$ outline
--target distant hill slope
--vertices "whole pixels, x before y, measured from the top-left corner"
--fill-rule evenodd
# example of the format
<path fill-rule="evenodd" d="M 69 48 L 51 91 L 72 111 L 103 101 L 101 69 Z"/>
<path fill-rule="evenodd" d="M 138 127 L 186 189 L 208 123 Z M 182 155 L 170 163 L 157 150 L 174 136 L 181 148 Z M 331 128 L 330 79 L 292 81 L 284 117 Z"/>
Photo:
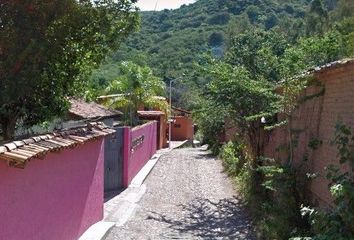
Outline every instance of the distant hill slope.
<path fill-rule="evenodd" d="M 166 81 L 187 74 L 188 84 L 179 84 L 179 93 L 185 93 L 189 86 L 203 84 L 198 82 L 198 77 L 191 77 L 195 72 L 195 63 L 201 60 L 203 54 L 212 54 L 216 57 L 222 57 L 227 47 L 231 37 L 243 32 L 250 28 L 255 27 L 266 29 L 275 29 L 284 33 L 291 38 L 296 39 L 303 30 L 305 15 L 308 11 L 311 0 L 199 0 L 193 4 L 185 5 L 175 10 L 167 10 L 156 12 L 141 12 L 141 30 L 131 35 L 118 51 L 114 53 L 100 69 L 94 72 L 91 79 L 93 84 L 99 89 L 103 87 L 117 75 L 117 63 L 124 61 L 132 61 L 141 65 L 146 65 L 153 69 L 154 74 L 162 78 Z M 324 0 L 329 10 L 335 7 L 337 0 Z"/>
<path fill-rule="evenodd" d="M 141 30 L 131 36 L 127 42 L 113 57 L 113 61 L 130 60 L 140 63 L 145 63 L 154 69 L 155 74 L 166 79 L 175 77 L 181 74 L 181 72 L 192 68 L 192 63 L 203 53 L 210 51 L 216 56 L 222 55 L 223 49 L 227 43 L 227 35 L 231 26 L 240 28 L 254 25 L 268 29 L 278 26 L 284 28 L 292 25 L 298 19 L 302 20 L 310 0 L 200 0 L 195 3 L 175 10 L 166 10 L 158 12 L 142 12 L 142 19 Z"/>

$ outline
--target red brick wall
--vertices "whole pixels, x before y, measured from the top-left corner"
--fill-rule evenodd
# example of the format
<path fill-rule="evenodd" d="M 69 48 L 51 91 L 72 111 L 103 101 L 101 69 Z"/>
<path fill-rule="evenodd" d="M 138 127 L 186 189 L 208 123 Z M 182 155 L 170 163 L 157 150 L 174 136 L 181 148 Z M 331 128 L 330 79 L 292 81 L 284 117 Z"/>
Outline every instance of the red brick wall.
<path fill-rule="evenodd" d="M 331 203 L 331 198 L 328 189 L 328 183 L 325 178 L 325 167 L 333 163 L 338 163 L 337 151 L 336 147 L 331 144 L 335 131 L 335 126 L 338 120 L 349 126 L 354 130 L 354 63 L 343 64 L 343 65 L 314 74 L 314 76 L 323 86 L 310 86 L 301 94 L 299 106 L 292 114 L 292 122 L 291 127 L 293 135 L 297 136 L 294 142 L 294 166 L 301 166 L 304 172 L 318 173 L 318 177 L 310 182 L 309 189 L 312 194 L 313 199 L 321 205 L 326 205 Z M 265 148 L 265 154 L 266 156 L 287 161 L 289 154 L 288 148 L 289 142 L 289 138 L 286 130 L 287 126 L 273 130 L 269 135 L 269 141 Z M 311 140 L 319 140 L 323 143 L 315 150 L 310 148 L 309 144 Z M 323 87 L 325 90 L 324 94 L 316 94 L 321 92 Z M 307 101 L 300 101 L 305 97 Z"/>

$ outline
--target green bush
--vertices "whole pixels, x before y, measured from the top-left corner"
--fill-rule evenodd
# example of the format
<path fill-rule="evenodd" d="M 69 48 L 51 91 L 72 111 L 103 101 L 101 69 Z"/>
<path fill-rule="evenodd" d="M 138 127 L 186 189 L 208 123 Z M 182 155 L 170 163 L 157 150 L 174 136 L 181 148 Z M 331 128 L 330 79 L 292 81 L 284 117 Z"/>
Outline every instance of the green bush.
<path fill-rule="evenodd" d="M 302 230 L 308 230 L 308 226 L 306 218 L 302 218 L 300 211 L 300 200 L 296 183 L 296 174 L 294 170 L 278 163 L 271 159 L 264 158 L 260 158 L 256 161 L 246 154 L 246 145 L 238 141 L 226 143 L 221 149 L 220 156 L 226 171 L 233 179 L 237 189 L 253 215 L 256 224 L 257 232 L 262 239 L 287 239 Z"/>
<path fill-rule="evenodd" d="M 262 205 L 260 211 L 261 212 L 260 216 L 259 230 L 265 239 L 287 239 L 300 229 L 306 229 L 309 227 L 305 218 L 302 218 L 299 210 L 300 208 L 300 201 L 297 186 L 296 177 L 296 173 L 292 168 L 267 160 L 267 162 L 263 161 L 262 166 L 257 167 L 257 171 L 262 175 L 262 181 L 261 185 L 264 187 L 265 193 Z"/>
<path fill-rule="evenodd" d="M 349 166 L 350 171 L 343 171 L 344 167 L 333 165 L 328 166 L 326 178 L 330 182 L 329 186 L 329 190 L 332 196 L 334 205 L 330 208 L 326 210 L 320 209 L 314 209 L 307 207 L 302 208 L 302 213 L 309 216 L 312 222 L 313 238 L 315 240 L 349 240 L 354 239 L 354 157 L 354 136 L 350 128 L 341 123 L 337 123 L 335 137 L 333 142 L 337 147 L 338 151 L 339 165 Z"/>
<path fill-rule="evenodd" d="M 223 161 L 224 166 L 227 172 L 230 176 L 238 176 L 242 169 L 244 164 L 245 164 L 245 158 L 243 153 L 244 147 L 244 145 L 240 143 L 230 141 L 222 147 L 221 151 L 220 156 Z"/>
<path fill-rule="evenodd" d="M 225 114 L 223 109 L 217 106 L 213 102 L 205 100 L 207 101 L 201 101 L 199 106 L 193 112 L 193 118 L 195 122 L 198 126 L 197 134 L 200 141 L 201 140 L 202 144 L 208 144 L 209 148 L 212 152 L 213 155 L 218 155 L 222 144 L 219 139 L 223 137 L 222 136 L 224 131 L 224 122 Z"/>

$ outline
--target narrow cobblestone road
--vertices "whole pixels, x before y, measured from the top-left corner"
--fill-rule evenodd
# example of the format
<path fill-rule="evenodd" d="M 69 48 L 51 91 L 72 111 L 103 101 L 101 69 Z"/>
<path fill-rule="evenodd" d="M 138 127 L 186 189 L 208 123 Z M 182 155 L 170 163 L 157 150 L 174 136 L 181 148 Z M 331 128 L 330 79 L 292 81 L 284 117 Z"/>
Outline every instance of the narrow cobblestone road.
<path fill-rule="evenodd" d="M 172 151 L 161 158 L 145 182 L 147 190 L 135 213 L 123 227 L 115 227 L 108 236 L 106 240 L 151 239 L 254 239 L 250 224 L 242 207 L 237 199 L 237 194 L 234 190 L 231 182 L 223 172 L 221 161 L 211 157 L 204 148 L 185 148 Z"/>

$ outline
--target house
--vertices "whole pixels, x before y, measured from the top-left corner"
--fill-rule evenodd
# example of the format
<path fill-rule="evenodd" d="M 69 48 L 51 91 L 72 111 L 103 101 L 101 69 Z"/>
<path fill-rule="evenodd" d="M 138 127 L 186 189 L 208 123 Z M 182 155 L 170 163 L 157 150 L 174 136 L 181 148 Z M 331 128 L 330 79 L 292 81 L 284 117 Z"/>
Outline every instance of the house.
<path fill-rule="evenodd" d="M 157 122 L 153 121 L 134 127 L 120 127 L 110 128 L 101 122 L 92 122 L 93 119 L 114 119 L 121 114 L 114 111 L 109 111 L 96 104 L 88 104 L 82 101 L 72 100 L 72 107 L 68 116 L 77 126 L 73 128 L 57 130 L 0 145 L 0 199 L 0 215 L 2 220 L 6 221 L 6 226 L 0 229 L 0 239 L 10 239 L 15 240 L 26 239 L 30 240 L 45 239 L 61 240 L 66 239 L 78 239 L 90 226 L 103 219 L 104 194 L 106 190 L 115 191 L 122 187 L 127 187 L 138 173 L 156 152 L 157 146 Z"/>
<path fill-rule="evenodd" d="M 191 112 L 188 111 L 180 108 L 174 107 L 172 107 L 172 116 L 173 122 L 171 128 L 171 140 L 174 141 L 193 140 L 194 136 L 194 125 L 193 120 L 191 116 Z"/>
<path fill-rule="evenodd" d="M 62 129 L 67 129 L 76 127 L 81 125 L 86 122 L 99 121 L 103 122 L 106 125 L 112 127 L 120 124 L 120 120 L 123 113 L 119 111 L 114 110 L 110 110 L 99 104 L 92 102 L 88 103 L 83 100 L 70 98 L 69 102 L 71 105 L 66 115 L 55 119 L 50 122 L 45 126 L 39 124 L 29 128 L 25 126 L 18 126 L 15 131 L 15 139 L 22 138 L 28 136 L 38 135 L 47 133 Z M 2 141 L 2 137 L 0 135 L 0 142 Z"/>
<path fill-rule="evenodd" d="M 119 124 L 119 120 L 123 114 L 122 112 L 116 110 L 112 110 L 108 109 L 101 105 L 94 102 L 89 103 L 84 101 L 85 100 L 71 98 L 69 101 L 71 105 L 69 109 L 69 111 L 67 117 L 70 120 L 88 120 L 101 121 L 107 125 L 112 127 L 118 124 Z"/>
<path fill-rule="evenodd" d="M 123 184 L 123 150 L 124 146 L 123 129 L 119 128 L 120 122 L 119 120 L 123 114 L 120 111 L 108 109 L 101 105 L 93 102 L 88 103 L 83 100 L 75 99 L 70 99 L 70 107 L 66 118 L 75 125 L 77 121 L 81 122 L 94 121 L 100 120 L 106 125 L 113 128 L 115 132 L 106 137 L 105 136 L 104 149 L 104 188 L 105 192 L 116 191 L 124 187 Z"/>

